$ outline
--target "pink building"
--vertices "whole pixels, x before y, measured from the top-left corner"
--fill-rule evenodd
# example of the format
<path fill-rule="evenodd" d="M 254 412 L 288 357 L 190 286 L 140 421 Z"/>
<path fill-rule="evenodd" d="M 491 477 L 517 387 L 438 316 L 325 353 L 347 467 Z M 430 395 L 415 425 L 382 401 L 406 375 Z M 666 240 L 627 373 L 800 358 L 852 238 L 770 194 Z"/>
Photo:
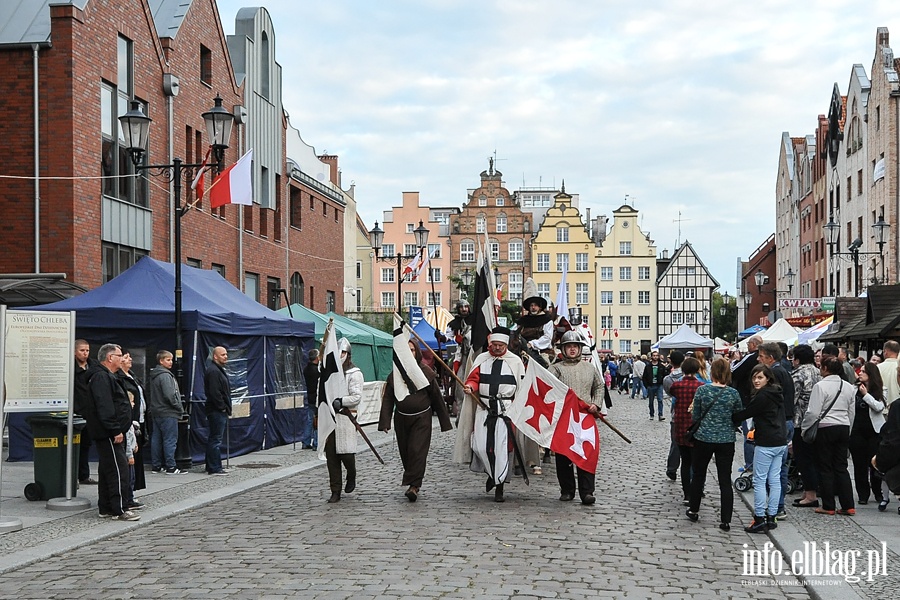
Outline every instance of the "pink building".
<path fill-rule="evenodd" d="M 443 209 L 419 206 L 419 192 L 402 192 L 402 206 L 385 211 L 381 227 L 384 231 L 383 245 L 378 258 L 391 258 L 397 255 L 412 256 L 417 252 L 414 230 L 421 224 L 429 230 L 428 242 L 428 254 L 433 255 L 430 261 L 433 278 L 434 299 L 432 296 L 432 283 L 426 270 L 417 281 L 410 281 L 409 275 L 403 279 L 400 288 L 402 292 L 400 307 L 405 309 L 410 306 L 426 307 L 435 304 L 439 306 L 446 304 L 450 297 L 450 259 L 447 242 L 449 217 L 445 213 L 459 209 Z M 373 263 L 373 299 L 376 309 L 393 310 L 397 306 L 398 282 L 398 269 L 395 263 L 380 260 Z M 401 272 L 409 260 L 402 260 Z"/>

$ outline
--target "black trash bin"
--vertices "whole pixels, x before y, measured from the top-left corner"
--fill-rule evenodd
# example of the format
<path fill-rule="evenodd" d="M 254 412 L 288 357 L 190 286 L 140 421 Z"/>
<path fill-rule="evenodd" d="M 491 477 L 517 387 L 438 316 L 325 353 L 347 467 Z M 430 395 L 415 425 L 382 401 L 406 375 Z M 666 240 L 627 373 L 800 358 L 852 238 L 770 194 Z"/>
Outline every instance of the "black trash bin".
<path fill-rule="evenodd" d="M 46 500 L 59 497 L 66 497 L 66 466 L 68 415 L 64 413 L 33 414 L 25 419 L 30 426 L 33 434 L 33 461 L 35 482 L 25 486 L 24 495 L 30 501 Z M 80 450 L 80 435 L 86 424 L 84 419 L 75 416 L 73 420 L 73 437 L 72 484 L 71 497 L 77 497 L 77 473 Z"/>

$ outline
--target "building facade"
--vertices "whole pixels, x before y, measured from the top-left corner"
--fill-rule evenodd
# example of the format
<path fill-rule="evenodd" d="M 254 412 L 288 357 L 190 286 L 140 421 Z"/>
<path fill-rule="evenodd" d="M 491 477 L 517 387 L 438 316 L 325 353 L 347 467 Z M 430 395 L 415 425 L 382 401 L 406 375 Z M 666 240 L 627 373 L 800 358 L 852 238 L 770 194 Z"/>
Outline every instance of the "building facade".
<path fill-rule="evenodd" d="M 533 220 L 531 214 L 523 211 L 516 200 L 504 186 L 501 172 L 495 170 L 491 159 L 488 169 L 480 173 L 481 185 L 468 193 L 467 201 L 459 213 L 450 215 L 451 273 L 458 277 L 467 269 L 474 274 L 479 245 L 486 246 L 494 268 L 501 275 L 497 285 L 503 285 L 506 291 L 502 298 L 521 302 L 524 280 L 532 271 L 530 245 L 533 229 Z M 453 301 L 459 297 L 460 290 L 454 289 Z"/>
<path fill-rule="evenodd" d="M 597 312 L 596 321 L 592 322 L 599 349 L 618 354 L 639 354 L 648 352 L 657 335 L 656 292 L 656 246 L 649 236 L 640 230 L 638 223 L 639 211 L 626 204 L 613 211 L 613 222 L 598 252 L 596 268 Z"/>
<path fill-rule="evenodd" d="M 713 292 L 719 285 L 709 272 L 690 243 L 686 240 L 675 252 L 670 260 L 665 260 L 656 282 L 657 288 L 657 308 L 658 318 L 657 339 L 661 339 L 686 324 L 702 336 L 711 338 L 714 315 L 712 302 Z"/>
<path fill-rule="evenodd" d="M 550 302 L 556 303 L 563 272 L 566 271 L 566 303 L 569 308 L 580 308 L 584 319 L 591 325 L 595 324 L 597 312 L 596 275 L 597 247 L 593 242 L 577 207 L 573 206 L 573 197 L 565 192 L 564 182 L 561 191 L 554 196 L 554 202 L 546 211 L 534 237 L 531 247 L 531 263 L 534 268 L 532 275 L 540 295 Z"/>

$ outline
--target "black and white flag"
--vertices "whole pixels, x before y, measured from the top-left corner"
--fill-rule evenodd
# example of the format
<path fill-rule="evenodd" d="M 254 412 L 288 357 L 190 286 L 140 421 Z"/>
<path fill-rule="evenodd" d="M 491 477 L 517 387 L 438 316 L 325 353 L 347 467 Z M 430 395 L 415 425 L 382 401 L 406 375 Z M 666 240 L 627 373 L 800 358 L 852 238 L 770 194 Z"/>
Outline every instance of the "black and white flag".
<path fill-rule="evenodd" d="M 393 382 L 395 396 L 399 402 L 409 395 L 428 386 L 429 382 L 409 348 L 410 337 L 405 323 L 398 314 L 394 312 L 393 319 Z"/>
<path fill-rule="evenodd" d="M 324 352 L 319 367 L 320 372 L 319 381 L 318 434 L 318 456 L 320 460 L 325 460 L 325 443 L 327 439 L 335 430 L 335 413 L 332 405 L 333 399 L 342 398 L 347 394 L 347 384 L 345 379 L 337 337 L 334 328 L 333 320 L 330 320 L 324 334 Z"/>

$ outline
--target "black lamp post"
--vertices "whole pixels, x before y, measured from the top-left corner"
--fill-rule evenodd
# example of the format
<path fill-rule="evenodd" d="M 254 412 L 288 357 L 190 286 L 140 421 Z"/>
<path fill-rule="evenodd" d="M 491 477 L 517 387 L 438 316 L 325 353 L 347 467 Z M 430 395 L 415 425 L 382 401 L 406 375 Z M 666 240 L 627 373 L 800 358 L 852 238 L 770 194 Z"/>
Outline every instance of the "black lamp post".
<path fill-rule="evenodd" d="M 181 206 L 182 177 L 193 175 L 195 169 L 207 168 L 205 164 L 184 164 L 182 159 L 174 158 L 172 164 L 158 165 L 142 165 L 149 137 L 150 118 L 144 114 L 140 102 L 132 101 L 130 110 L 119 118 L 125 146 L 137 171 L 149 171 L 164 178 L 173 184 L 175 213 L 174 228 L 174 274 L 175 280 L 174 297 L 175 339 L 174 366 L 176 379 L 183 396 L 185 386 L 183 365 L 182 308 L 182 262 L 181 255 L 182 245 L 181 218 L 190 210 L 190 205 Z M 212 152 L 213 163 L 218 173 L 222 170 L 225 152 L 229 144 L 234 118 L 222 105 L 222 98 L 217 94 L 213 107 L 202 115 L 205 122 Z M 192 464 L 188 432 L 188 418 L 180 419 L 178 445 L 176 449 L 176 458 L 179 468 L 189 468 Z M 190 403 L 185 411 L 190 411 Z"/>
<path fill-rule="evenodd" d="M 473 281 L 473 274 L 467 266 L 461 275 L 460 273 L 460 278 L 468 299 L 471 294 L 470 287 Z"/>
<path fill-rule="evenodd" d="M 877 222 L 872 225 L 875 241 L 878 247 L 878 251 L 859 251 L 864 241 L 858 236 L 850 245 L 847 252 L 834 252 L 835 248 L 840 240 L 840 225 L 834 221 L 833 214 L 829 218 L 829 222 L 823 226 L 826 234 L 826 241 L 832 257 L 838 256 L 850 256 L 854 266 L 853 274 L 854 282 L 854 296 L 859 296 L 859 255 L 877 255 L 881 257 L 890 225 L 884 219 L 883 210 Z M 882 271 L 885 265 L 882 261 Z"/>
<path fill-rule="evenodd" d="M 774 287 L 767 290 L 763 290 L 763 285 L 768 283 L 769 278 L 765 273 L 759 270 L 755 273 L 754 278 L 759 294 L 772 293 L 776 312 L 778 308 L 777 303 L 777 294 L 791 294 L 796 274 L 789 268 L 788 272 L 785 275 L 788 285 L 788 290 L 778 290 Z"/>
<path fill-rule="evenodd" d="M 374 226 L 369 232 L 370 243 L 375 253 L 376 262 L 384 262 L 397 265 L 397 288 L 396 311 L 400 314 L 401 305 L 402 261 L 415 259 L 416 254 L 408 255 L 403 255 L 399 250 L 399 245 L 394 257 L 383 257 L 379 256 L 380 251 L 383 246 L 383 240 L 384 232 L 379 226 L 377 220 Z M 419 225 L 413 232 L 415 237 L 417 247 L 420 253 L 427 250 L 429 230 L 423 226 L 423 220 L 420 220 Z"/>

